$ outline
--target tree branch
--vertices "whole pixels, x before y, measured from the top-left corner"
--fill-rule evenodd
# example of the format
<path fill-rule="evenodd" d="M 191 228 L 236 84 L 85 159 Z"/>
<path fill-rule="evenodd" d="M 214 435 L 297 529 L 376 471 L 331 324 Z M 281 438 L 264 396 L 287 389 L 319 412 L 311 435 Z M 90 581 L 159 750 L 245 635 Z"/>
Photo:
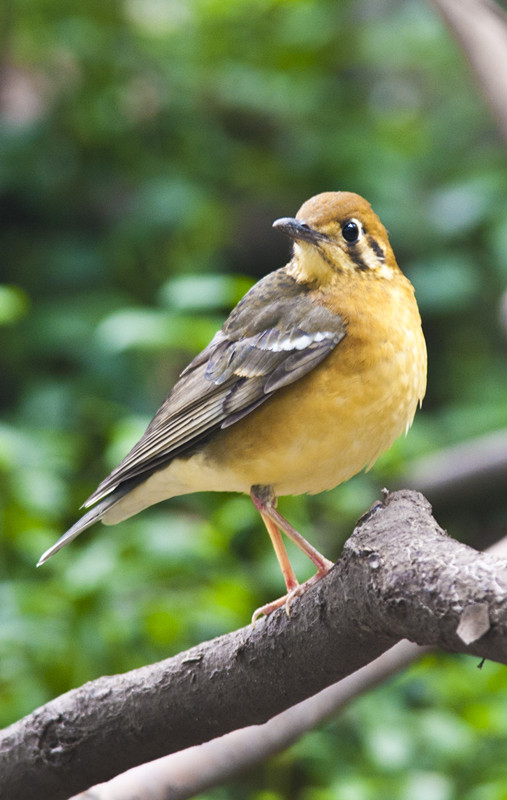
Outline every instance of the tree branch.
<path fill-rule="evenodd" d="M 69 800 L 185 800 L 230 780 L 235 776 L 284 750 L 317 725 L 341 712 L 348 703 L 391 677 L 433 649 L 403 640 L 360 670 L 274 717 L 264 724 L 240 729 L 213 740 L 135 767 L 105 783 L 99 784 Z M 488 552 L 502 558 L 507 557 L 507 536 L 489 548 Z"/>
<path fill-rule="evenodd" d="M 374 660 L 357 671 L 313 696 L 287 709 L 263 724 L 239 729 L 207 742 L 160 758 L 133 768 L 104 783 L 98 784 L 69 800 L 186 800 L 214 787 L 225 783 L 242 772 L 283 751 L 316 726 L 340 713 L 351 701 L 382 683 L 433 649 L 403 640 Z M 501 558 L 507 557 L 507 536 L 487 549 L 489 553 Z"/>
<path fill-rule="evenodd" d="M 203 744 L 180 751 L 131 769 L 107 782 L 99 784 L 69 800 L 185 800 L 230 780 L 239 773 L 284 750 L 321 722 L 334 716 L 355 698 L 378 685 L 431 649 L 404 640 L 359 670 L 311 697 L 277 715 L 262 725 L 245 727 Z"/>
<path fill-rule="evenodd" d="M 455 444 L 421 457 L 410 464 L 403 477 L 404 486 L 415 487 L 429 498 L 434 505 L 442 506 L 446 505 L 463 507 L 464 502 L 467 506 L 477 503 L 478 498 L 495 495 L 503 501 L 507 479 L 507 429 L 504 428 Z"/>
<path fill-rule="evenodd" d="M 501 8 L 490 0 L 431 0 L 460 43 L 483 94 L 495 116 L 503 137 L 507 140 L 507 16 Z"/>
<path fill-rule="evenodd" d="M 261 723 L 373 660 L 402 637 L 507 663 L 507 563 L 476 551 L 449 538 L 433 520 L 428 502 L 415 492 L 402 491 L 391 495 L 360 523 L 344 548 L 343 557 L 319 584 L 292 605 L 290 619 L 282 610 L 255 625 L 206 643 L 166 661 L 118 676 L 102 678 L 63 695 L 7 729 L 0 740 L 2 764 L 0 797 L 22 797 L 26 800 L 48 796 L 58 800 L 145 761 L 203 742 L 244 725 Z"/>

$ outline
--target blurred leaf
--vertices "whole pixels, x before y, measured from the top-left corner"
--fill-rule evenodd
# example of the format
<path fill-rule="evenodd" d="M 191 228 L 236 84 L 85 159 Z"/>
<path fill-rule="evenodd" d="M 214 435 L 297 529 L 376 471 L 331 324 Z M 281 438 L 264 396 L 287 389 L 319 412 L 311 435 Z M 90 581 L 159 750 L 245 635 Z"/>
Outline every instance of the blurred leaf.
<path fill-rule="evenodd" d="M 216 330 L 217 323 L 204 318 L 193 318 L 176 315 L 168 316 L 165 312 L 149 309 L 129 309 L 111 314 L 102 321 L 96 331 L 97 342 L 100 348 L 113 353 L 118 353 L 129 349 L 156 350 L 186 345 L 203 347 L 210 341 Z"/>
<path fill-rule="evenodd" d="M 191 275 L 172 278 L 162 288 L 160 294 L 162 302 L 179 311 L 210 310 L 225 308 L 232 308 L 251 287 L 252 281 L 242 276 L 226 275 Z"/>
<path fill-rule="evenodd" d="M 8 325 L 13 323 L 27 314 L 29 306 L 29 300 L 27 294 L 18 287 L 12 286 L 0 285 L 0 325 Z"/>

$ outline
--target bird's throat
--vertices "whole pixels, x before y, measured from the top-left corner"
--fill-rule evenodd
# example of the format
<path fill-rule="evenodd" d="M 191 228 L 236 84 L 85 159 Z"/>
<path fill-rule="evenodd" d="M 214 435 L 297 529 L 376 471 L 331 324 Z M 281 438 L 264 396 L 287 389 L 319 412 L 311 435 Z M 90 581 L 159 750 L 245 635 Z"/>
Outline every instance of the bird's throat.
<path fill-rule="evenodd" d="M 304 243 L 296 243 L 294 247 L 294 255 L 292 260 L 288 266 L 288 272 L 295 278 L 297 282 L 306 284 L 317 283 L 320 287 L 325 286 L 332 281 L 335 272 L 331 263 L 326 259 L 325 255 L 321 249 L 315 246 Z"/>

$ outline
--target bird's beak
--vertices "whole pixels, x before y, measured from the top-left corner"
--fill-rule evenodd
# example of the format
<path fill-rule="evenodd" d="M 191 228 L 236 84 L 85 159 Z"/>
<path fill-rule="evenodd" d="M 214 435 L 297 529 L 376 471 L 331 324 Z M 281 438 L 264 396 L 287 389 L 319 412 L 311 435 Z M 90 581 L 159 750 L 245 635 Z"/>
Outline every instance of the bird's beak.
<path fill-rule="evenodd" d="M 317 245 L 321 242 L 329 239 L 326 235 L 310 227 L 309 225 L 294 218 L 281 218 L 274 221 L 273 226 L 275 229 L 279 230 L 295 241 L 303 241 Z"/>

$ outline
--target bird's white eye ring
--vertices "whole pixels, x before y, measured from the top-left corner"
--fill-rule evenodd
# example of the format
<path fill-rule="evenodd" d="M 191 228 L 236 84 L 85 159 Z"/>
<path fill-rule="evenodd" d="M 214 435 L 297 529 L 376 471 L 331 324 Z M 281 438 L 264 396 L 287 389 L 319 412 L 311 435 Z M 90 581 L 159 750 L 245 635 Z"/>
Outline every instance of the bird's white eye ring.
<path fill-rule="evenodd" d="M 342 230 L 342 235 L 345 240 L 348 244 L 355 244 L 358 240 L 360 236 L 362 231 L 360 223 L 354 219 L 350 219 L 343 225 Z"/>

